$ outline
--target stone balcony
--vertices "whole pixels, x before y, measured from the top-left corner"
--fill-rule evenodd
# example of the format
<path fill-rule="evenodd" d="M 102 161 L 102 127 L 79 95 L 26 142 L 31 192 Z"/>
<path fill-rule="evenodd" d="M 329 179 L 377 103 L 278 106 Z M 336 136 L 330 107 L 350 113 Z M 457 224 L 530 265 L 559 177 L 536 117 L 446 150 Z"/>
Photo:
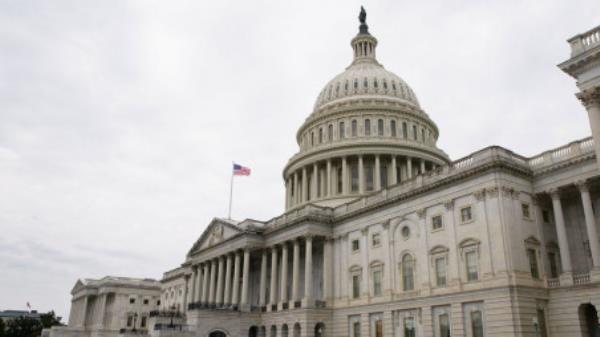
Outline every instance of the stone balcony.
<path fill-rule="evenodd" d="M 568 40 L 571 48 L 571 57 L 574 57 L 583 53 L 588 50 L 600 45 L 600 25 L 588 31 L 580 34 L 573 37 Z"/>

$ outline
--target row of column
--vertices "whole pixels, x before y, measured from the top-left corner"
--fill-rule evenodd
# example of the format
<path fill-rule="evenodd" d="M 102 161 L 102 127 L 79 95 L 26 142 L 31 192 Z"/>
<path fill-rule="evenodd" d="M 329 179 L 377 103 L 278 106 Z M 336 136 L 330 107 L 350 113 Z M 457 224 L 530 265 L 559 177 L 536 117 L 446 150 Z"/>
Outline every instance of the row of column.
<path fill-rule="evenodd" d="M 192 302 L 200 303 L 204 305 L 213 306 L 229 306 L 233 307 L 244 306 L 248 304 L 248 298 L 250 254 L 250 250 L 244 250 L 242 264 L 242 252 L 238 251 L 232 254 L 228 254 L 202 263 L 193 267 L 192 280 Z M 240 294 L 240 274 L 241 276 L 241 297 Z"/>
<path fill-rule="evenodd" d="M 243 309 L 250 304 L 249 296 L 250 258 L 250 250 L 245 250 L 243 254 L 243 265 L 241 261 L 241 253 L 237 252 L 223 256 L 204 262 L 193 268 L 192 279 L 192 294 L 193 302 L 208 306 L 225 307 L 239 307 Z M 313 304 L 313 236 L 304 237 L 305 248 L 304 296 L 300 299 L 300 239 L 293 240 L 292 263 L 292 280 L 291 299 L 287 293 L 289 263 L 288 258 L 288 243 L 262 250 L 259 289 L 259 306 L 263 307 L 267 305 L 267 282 L 268 254 L 271 253 L 271 270 L 269 302 L 270 308 L 277 307 L 282 308 L 285 303 L 291 302 L 290 308 L 294 306 L 295 302 L 301 301 L 304 308 Z M 332 293 L 332 276 L 330 272 L 332 268 L 332 242 L 326 239 L 323 253 L 324 261 L 324 290 L 324 295 L 328 298 Z M 241 296 L 240 298 L 239 280 L 241 276 Z"/>
<path fill-rule="evenodd" d="M 290 208 L 296 205 L 320 198 L 324 198 L 355 193 L 363 194 L 366 190 L 365 164 L 364 155 L 353 156 L 357 160 L 358 178 L 358 191 L 352 191 L 352 181 L 348 157 L 342 157 L 334 164 L 332 159 L 328 159 L 323 166 L 316 163 L 302 167 L 288 177 L 286 181 L 286 208 Z M 428 166 L 435 170 L 436 165 L 419 158 L 391 156 L 391 160 L 384 159 L 382 163 L 381 155 L 367 155 L 373 158 L 373 190 L 379 190 L 386 185 L 393 185 L 412 178 L 414 174 L 420 174 L 425 172 Z M 385 185 L 381 182 L 382 173 L 385 173 L 389 180 Z M 341 190 L 338 188 L 340 178 L 341 180 Z M 383 167 L 388 172 L 382 172 Z M 341 168 L 341 178 L 339 173 Z"/>
<path fill-rule="evenodd" d="M 571 258 L 567 233 L 559 190 L 554 189 L 549 191 L 552 201 L 554 215 L 559 247 L 563 274 L 567 274 L 567 280 L 572 272 Z M 577 184 L 582 202 L 589 245 L 592 257 L 593 269 L 600 269 L 600 246 L 597 233 L 596 226 L 588 184 L 583 181 Z"/>

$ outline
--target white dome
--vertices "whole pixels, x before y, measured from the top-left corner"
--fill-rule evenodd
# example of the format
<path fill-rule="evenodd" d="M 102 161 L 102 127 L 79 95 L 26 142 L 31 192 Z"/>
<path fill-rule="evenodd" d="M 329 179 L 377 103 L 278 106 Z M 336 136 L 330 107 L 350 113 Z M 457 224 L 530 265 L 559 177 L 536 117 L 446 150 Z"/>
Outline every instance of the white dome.
<path fill-rule="evenodd" d="M 404 80 L 395 74 L 387 70 L 373 59 L 371 62 L 355 62 L 343 72 L 332 79 L 321 91 L 315 103 L 314 111 L 331 102 L 339 102 L 350 98 L 355 99 L 361 96 L 372 98 L 382 97 L 400 100 L 413 105 L 418 108 L 420 107 L 416 96 L 413 91 Z"/>

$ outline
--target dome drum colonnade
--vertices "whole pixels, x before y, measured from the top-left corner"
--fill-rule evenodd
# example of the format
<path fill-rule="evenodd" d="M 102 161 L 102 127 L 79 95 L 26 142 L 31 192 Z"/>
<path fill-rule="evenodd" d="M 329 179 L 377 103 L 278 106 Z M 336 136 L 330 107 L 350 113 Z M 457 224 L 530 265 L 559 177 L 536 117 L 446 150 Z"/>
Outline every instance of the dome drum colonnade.
<path fill-rule="evenodd" d="M 353 199 L 404 181 L 448 163 L 450 158 L 435 145 L 439 135 L 438 128 L 422 109 L 412 89 L 398 76 L 384 69 L 375 58 L 377 41 L 368 31 L 367 24 L 361 23 L 359 34 L 351 41 L 354 60 L 345 71 L 330 81 L 321 92 L 315 104 L 314 111 L 300 128 L 297 135 L 300 151 L 290 159 L 283 172 L 286 189 L 286 210 L 292 209 L 309 202 L 327 206 L 335 206 Z"/>

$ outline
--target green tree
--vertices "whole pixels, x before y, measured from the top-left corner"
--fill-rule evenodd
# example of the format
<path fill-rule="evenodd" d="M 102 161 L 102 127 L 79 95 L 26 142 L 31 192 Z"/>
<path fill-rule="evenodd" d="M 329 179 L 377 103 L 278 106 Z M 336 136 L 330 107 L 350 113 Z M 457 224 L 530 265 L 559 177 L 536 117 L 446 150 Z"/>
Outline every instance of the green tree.
<path fill-rule="evenodd" d="M 9 322 L 8 323 L 8 327 L 6 331 L 6 337 L 36 337 L 40 336 L 42 330 L 42 326 L 39 320 L 34 318 L 26 317 L 19 317 Z"/>
<path fill-rule="evenodd" d="M 43 314 L 40 314 L 40 318 L 41 324 L 43 328 L 49 328 L 53 326 L 62 325 L 61 320 L 62 317 L 58 316 L 56 316 L 55 312 L 52 310 L 47 313 Z"/>
<path fill-rule="evenodd" d="M 3 320 L 3 319 L 0 318 L 0 337 L 6 337 L 6 331 L 5 333 L 6 328 L 5 324 Z"/>

